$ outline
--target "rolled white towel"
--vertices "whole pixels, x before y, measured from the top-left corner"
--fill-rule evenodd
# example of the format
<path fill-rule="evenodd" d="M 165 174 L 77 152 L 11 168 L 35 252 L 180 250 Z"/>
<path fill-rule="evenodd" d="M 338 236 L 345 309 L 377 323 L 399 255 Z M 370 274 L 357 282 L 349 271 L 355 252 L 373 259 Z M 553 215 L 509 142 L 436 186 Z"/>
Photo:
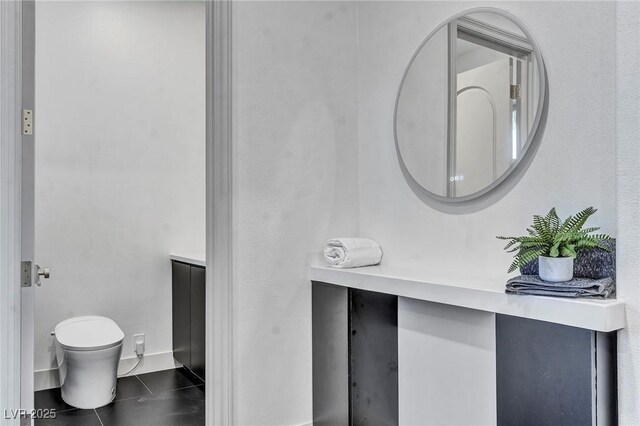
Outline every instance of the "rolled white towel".
<path fill-rule="evenodd" d="M 324 250 L 324 257 L 329 264 L 337 268 L 350 268 L 380 264 L 382 257 L 382 251 L 380 245 L 376 241 L 365 238 L 335 238 L 327 241 Z"/>

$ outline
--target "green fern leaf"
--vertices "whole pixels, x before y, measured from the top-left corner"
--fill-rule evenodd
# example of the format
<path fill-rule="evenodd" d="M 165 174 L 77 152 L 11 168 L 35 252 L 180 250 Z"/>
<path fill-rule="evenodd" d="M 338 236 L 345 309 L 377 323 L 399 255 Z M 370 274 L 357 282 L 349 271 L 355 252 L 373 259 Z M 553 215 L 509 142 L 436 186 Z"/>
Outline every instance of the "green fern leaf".
<path fill-rule="evenodd" d="M 597 210 L 592 207 L 589 207 L 577 213 L 575 216 L 571 216 L 561 225 L 560 232 L 575 232 L 579 231 L 586 222 L 589 217 L 594 214 Z"/>
<path fill-rule="evenodd" d="M 575 258 L 576 256 L 575 245 L 566 245 L 568 246 L 563 246 L 561 249 L 561 255 L 564 257 L 570 257 Z"/>
<path fill-rule="evenodd" d="M 545 218 L 545 219 L 552 234 L 556 233 L 560 225 L 560 220 L 557 214 L 555 207 L 553 207 L 549 212 Z"/>

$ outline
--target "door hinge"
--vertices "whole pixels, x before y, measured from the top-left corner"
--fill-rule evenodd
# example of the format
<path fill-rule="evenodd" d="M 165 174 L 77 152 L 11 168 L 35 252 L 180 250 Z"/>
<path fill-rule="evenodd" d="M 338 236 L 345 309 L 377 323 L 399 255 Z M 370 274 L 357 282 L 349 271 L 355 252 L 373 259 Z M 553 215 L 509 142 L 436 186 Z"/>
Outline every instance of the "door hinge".
<path fill-rule="evenodd" d="M 21 287 L 31 287 L 32 285 L 32 262 L 30 261 L 22 261 L 21 264 Z"/>
<path fill-rule="evenodd" d="M 519 84 L 514 84 L 510 85 L 510 99 L 514 100 L 522 98 L 521 97 L 521 85 Z"/>
<path fill-rule="evenodd" d="M 33 133 L 33 111 L 29 109 L 23 109 L 22 114 L 22 131 L 23 135 L 32 135 Z"/>

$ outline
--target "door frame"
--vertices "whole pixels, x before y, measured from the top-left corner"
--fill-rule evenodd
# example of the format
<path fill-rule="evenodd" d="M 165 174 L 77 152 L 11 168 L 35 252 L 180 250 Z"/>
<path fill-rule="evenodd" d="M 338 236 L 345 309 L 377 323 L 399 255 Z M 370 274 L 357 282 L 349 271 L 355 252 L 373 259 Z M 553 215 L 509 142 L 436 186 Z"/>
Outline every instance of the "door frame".
<path fill-rule="evenodd" d="M 0 233 L 0 341 L 7 350 L 0 351 L 0 409 L 33 409 L 33 361 L 20 362 L 23 354 L 33 353 L 33 331 L 30 338 L 21 339 L 24 327 L 33 327 L 33 309 L 20 309 L 25 302 L 33 304 L 20 288 L 20 260 L 33 260 L 33 227 L 25 231 L 24 225 L 33 219 L 33 182 L 27 181 L 33 178 L 34 138 L 22 135 L 22 108 L 33 109 L 34 92 L 33 33 L 35 29 L 33 0 L 0 1 L 0 45 L 2 58 L 0 62 L 0 136 Z M 206 354 L 207 364 L 206 379 L 210 391 L 206 393 L 206 424 L 225 425 L 233 424 L 233 383 L 236 376 L 233 361 L 234 354 L 232 240 L 232 123 L 231 119 L 232 85 L 232 0 L 206 0 L 206 214 L 207 280 L 206 312 Z M 1 423 L 19 424 L 18 420 L 4 419 L 4 413 L 0 413 Z M 24 201 L 27 205 L 26 221 L 22 221 Z M 34 111 L 34 133 L 37 133 L 37 112 Z"/>
<path fill-rule="evenodd" d="M 22 108 L 20 112 L 21 150 L 21 211 L 20 215 L 21 223 L 21 261 L 30 261 L 31 273 L 29 287 L 20 286 L 21 299 L 20 303 L 21 307 L 20 353 L 21 365 L 21 409 L 34 410 L 34 370 L 35 334 L 34 330 L 35 316 L 35 291 L 36 281 L 39 281 L 35 267 L 35 137 L 35 133 L 25 134 L 22 127 L 22 112 L 26 109 L 35 111 L 35 0 L 21 0 L 22 9 L 21 50 L 21 82 Z M 21 420 L 21 424 L 33 424 L 33 419 L 26 418 Z"/>
<path fill-rule="evenodd" d="M 234 382 L 236 377 L 234 360 L 233 263 L 233 231 L 232 134 L 232 0 L 206 0 L 206 196 L 206 288 L 210 289 L 206 293 L 206 381 L 211 391 L 206 393 L 206 425 L 234 425 Z"/>
<path fill-rule="evenodd" d="M 0 341 L 6 350 L 0 351 L 0 401 L 3 411 L 0 415 L 3 424 L 16 425 L 20 423 L 18 419 L 11 416 L 7 420 L 5 410 L 14 410 L 23 408 L 21 398 L 21 306 L 20 263 L 22 256 L 21 226 L 22 178 L 22 133 L 21 129 L 22 93 L 22 33 L 23 5 L 22 1 L 2 1 L 0 5 L 0 94 L 0 170 L 1 176 L 0 185 Z"/>

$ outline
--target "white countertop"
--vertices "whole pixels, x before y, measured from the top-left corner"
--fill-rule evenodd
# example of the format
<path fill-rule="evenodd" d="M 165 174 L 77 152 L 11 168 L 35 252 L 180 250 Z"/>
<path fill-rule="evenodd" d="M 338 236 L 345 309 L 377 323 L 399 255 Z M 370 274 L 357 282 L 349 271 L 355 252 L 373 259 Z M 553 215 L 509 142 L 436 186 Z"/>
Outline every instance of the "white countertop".
<path fill-rule="evenodd" d="M 501 314 L 533 319 L 604 332 L 614 331 L 626 327 L 625 304 L 621 299 L 575 299 L 533 296 L 507 295 L 503 290 L 508 277 L 505 273 L 481 277 L 456 271 L 441 272 L 381 265 L 349 269 L 338 269 L 325 265 L 310 267 L 310 280 L 347 287 L 372 291 Z"/>
<path fill-rule="evenodd" d="M 170 259 L 173 260 L 198 266 L 206 267 L 206 253 L 170 253 Z"/>

